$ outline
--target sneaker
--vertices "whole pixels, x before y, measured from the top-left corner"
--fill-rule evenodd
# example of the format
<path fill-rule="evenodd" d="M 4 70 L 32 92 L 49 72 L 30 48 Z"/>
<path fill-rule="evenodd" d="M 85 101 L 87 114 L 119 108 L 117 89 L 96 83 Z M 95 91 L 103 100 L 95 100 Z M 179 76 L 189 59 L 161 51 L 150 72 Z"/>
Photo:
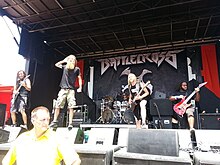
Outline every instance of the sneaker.
<path fill-rule="evenodd" d="M 28 130 L 27 125 L 20 125 L 20 127 L 26 129 L 27 131 L 27 128 Z"/>
<path fill-rule="evenodd" d="M 11 127 L 17 127 L 17 124 L 12 124 Z"/>
<path fill-rule="evenodd" d="M 69 132 L 71 129 L 72 131 L 73 126 L 71 123 L 68 127 Z"/>
<path fill-rule="evenodd" d="M 50 125 L 48 125 L 52 128 L 57 128 L 58 126 L 58 122 L 56 121 L 52 121 Z"/>
<path fill-rule="evenodd" d="M 142 129 L 148 129 L 148 124 L 144 123 L 142 125 Z"/>

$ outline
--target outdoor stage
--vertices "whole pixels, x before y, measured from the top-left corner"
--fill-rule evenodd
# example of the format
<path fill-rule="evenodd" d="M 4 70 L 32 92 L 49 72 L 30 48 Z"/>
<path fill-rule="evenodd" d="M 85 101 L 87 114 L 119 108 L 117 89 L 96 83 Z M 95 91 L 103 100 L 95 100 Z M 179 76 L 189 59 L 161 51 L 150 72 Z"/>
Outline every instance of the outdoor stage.
<path fill-rule="evenodd" d="M 220 164 L 220 130 L 202 130 L 204 129 L 195 130 L 195 137 L 192 137 L 189 130 L 183 129 L 136 129 L 135 125 L 121 124 L 81 124 L 80 127 L 76 127 L 69 131 L 64 127 L 59 128 L 55 131 L 58 135 L 62 136 L 71 142 L 82 159 L 82 165 L 90 164 L 99 165 L 111 165 L 115 164 L 119 165 L 144 164 L 148 165 L 177 164 L 193 164 L 197 165 L 201 164 L 212 165 Z M 22 128 L 5 127 L 4 130 L 10 131 L 8 142 L 0 144 L 0 158 L 2 159 L 5 154 L 11 146 L 11 144 L 20 132 Z M 87 143 L 81 138 L 88 135 L 88 139 Z"/>

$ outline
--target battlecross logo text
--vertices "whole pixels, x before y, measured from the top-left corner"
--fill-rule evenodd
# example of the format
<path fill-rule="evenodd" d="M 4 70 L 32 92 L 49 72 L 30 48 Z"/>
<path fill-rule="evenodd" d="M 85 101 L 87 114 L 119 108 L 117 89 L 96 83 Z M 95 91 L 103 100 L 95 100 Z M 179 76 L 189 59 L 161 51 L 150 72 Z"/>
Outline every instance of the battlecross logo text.
<path fill-rule="evenodd" d="M 101 63 L 101 75 L 103 75 L 109 67 L 113 67 L 117 72 L 117 67 L 120 65 L 130 65 L 146 63 L 146 62 L 155 63 L 157 66 L 158 68 L 164 61 L 166 62 L 176 69 L 177 69 L 177 54 L 182 51 L 183 51 L 183 49 L 181 50 L 168 51 L 160 52 L 150 53 L 134 55 L 117 57 L 111 58 L 97 60 Z"/>

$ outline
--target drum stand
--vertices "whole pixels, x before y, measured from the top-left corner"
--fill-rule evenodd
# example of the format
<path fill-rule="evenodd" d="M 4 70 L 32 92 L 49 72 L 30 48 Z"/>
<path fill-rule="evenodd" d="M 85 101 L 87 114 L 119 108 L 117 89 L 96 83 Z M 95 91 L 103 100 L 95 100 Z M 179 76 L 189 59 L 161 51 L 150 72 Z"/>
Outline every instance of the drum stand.
<path fill-rule="evenodd" d="M 104 103 L 101 103 L 101 114 L 99 118 L 94 122 L 96 123 L 100 122 L 98 123 L 104 122 L 102 118 L 103 113 L 104 109 Z"/>
<path fill-rule="evenodd" d="M 102 118 L 102 114 L 95 122 L 96 124 L 99 120 L 101 123 Z"/>
<path fill-rule="evenodd" d="M 101 109 L 101 114 L 99 118 L 95 121 L 95 123 L 99 123 L 103 122 L 102 119 L 102 111 Z"/>

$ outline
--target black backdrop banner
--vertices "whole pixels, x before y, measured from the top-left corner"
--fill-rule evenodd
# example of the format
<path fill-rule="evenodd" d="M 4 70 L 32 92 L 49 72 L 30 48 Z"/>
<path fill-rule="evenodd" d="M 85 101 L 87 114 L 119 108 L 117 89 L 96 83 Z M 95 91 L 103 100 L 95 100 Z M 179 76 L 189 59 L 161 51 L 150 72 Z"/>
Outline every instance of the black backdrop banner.
<path fill-rule="evenodd" d="M 121 96 L 122 92 L 126 93 L 127 77 L 128 73 L 133 73 L 137 75 L 139 79 L 145 82 L 150 80 L 153 86 L 152 98 L 168 98 L 178 87 L 181 81 L 188 81 L 190 90 L 194 90 L 199 84 L 205 81 L 201 73 L 203 69 L 203 64 L 201 56 L 201 47 L 195 47 L 178 50 L 160 52 L 137 54 L 128 56 L 124 56 L 112 58 L 100 59 L 94 62 L 95 69 L 94 78 L 94 94 L 93 100 L 101 100 L 109 96 L 114 98 L 114 100 L 118 100 L 118 96 Z M 201 97 L 198 107 L 200 112 L 205 111 L 211 113 L 215 113 L 215 109 L 220 105 L 220 99 L 211 91 L 205 86 L 200 89 L 200 93 Z M 219 58 L 219 54 L 217 53 L 217 58 Z"/>
<path fill-rule="evenodd" d="M 170 95 L 175 89 L 177 85 L 180 81 L 188 79 L 187 64 L 187 59 L 186 50 L 180 50 L 172 51 L 143 54 L 104 59 L 96 61 L 94 67 L 95 65 L 94 99 L 97 100 L 103 99 L 106 96 L 111 96 L 116 99 L 118 94 L 119 96 L 126 87 L 127 83 L 127 76 L 129 73 L 133 73 L 137 75 L 140 80 L 146 81 L 150 80 L 154 88 L 153 96 L 156 93 L 161 93 L 166 96 Z"/>

